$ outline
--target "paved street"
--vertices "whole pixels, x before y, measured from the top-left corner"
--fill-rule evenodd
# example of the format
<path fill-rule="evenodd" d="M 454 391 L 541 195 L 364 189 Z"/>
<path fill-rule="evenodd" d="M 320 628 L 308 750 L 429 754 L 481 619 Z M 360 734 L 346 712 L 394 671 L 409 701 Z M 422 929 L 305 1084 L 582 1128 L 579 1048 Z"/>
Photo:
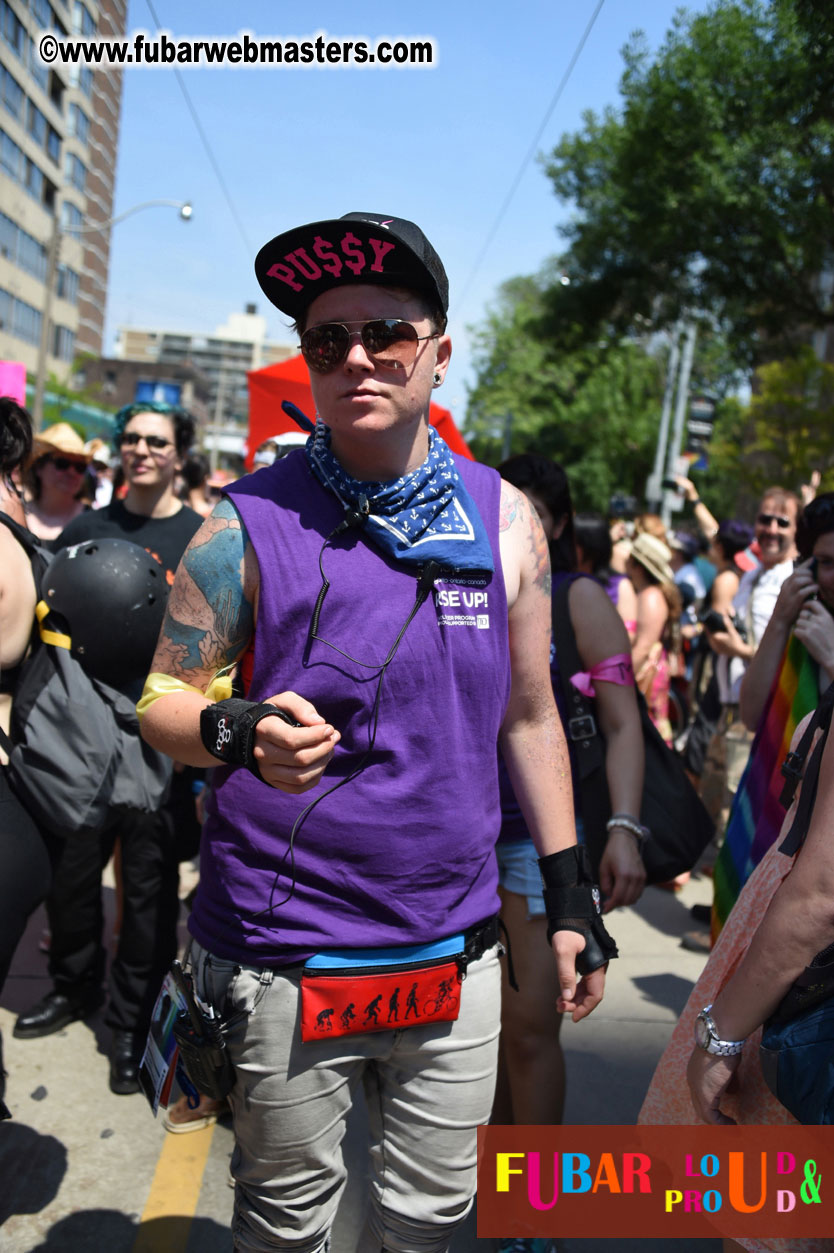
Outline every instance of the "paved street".
<path fill-rule="evenodd" d="M 40 912 L 32 920 L 3 994 L 0 1017 L 9 1074 L 7 1097 L 14 1119 L 0 1125 L 0 1250 L 9 1253 L 231 1253 L 229 1229 L 233 1195 L 227 1180 L 233 1136 L 226 1122 L 194 1135 L 171 1136 L 151 1116 L 143 1096 L 114 1097 L 107 1087 L 107 1032 L 98 1017 L 42 1040 L 16 1041 L 11 1033 L 16 1013 L 38 999 L 48 988 L 45 957 L 37 950 L 45 922 Z M 693 880 L 679 896 L 649 888 L 636 910 L 621 911 L 610 924 L 623 956 L 613 966 L 604 1003 L 586 1023 L 563 1025 L 569 1076 L 566 1122 L 599 1124 L 634 1122 L 656 1061 L 703 965 L 703 958 L 680 948 L 680 936 L 692 927 L 689 905 L 710 899 L 709 880 Z M 348 1136 L 349 1183 L 334 1236 L 333 1253 L 353 1253 L 364 1200 L 362 1160 L 364 1120 L 358 1108 Z M 565 1240 L 564 1253 L 638 1253 L 646 1241 Z M 493 1242 L 476 1239 L 475 1214 L 454 1243 L 452 1253 L 489 1253 Z M 683 1253 L 721 1253 L 719 1241 L 676 1241 Z"/>

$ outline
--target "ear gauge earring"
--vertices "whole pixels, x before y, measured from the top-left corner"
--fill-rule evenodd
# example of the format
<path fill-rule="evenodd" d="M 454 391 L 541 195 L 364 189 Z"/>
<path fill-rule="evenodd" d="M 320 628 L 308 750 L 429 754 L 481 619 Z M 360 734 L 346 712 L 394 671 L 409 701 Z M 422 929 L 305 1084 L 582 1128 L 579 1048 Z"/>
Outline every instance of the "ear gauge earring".
<path fill-rule="evenodd" d="M 433 378 L 433 385 L 436 387 L 440 386 L 442 382 L 442 376 L 439 371 L 435 371 Z"/>

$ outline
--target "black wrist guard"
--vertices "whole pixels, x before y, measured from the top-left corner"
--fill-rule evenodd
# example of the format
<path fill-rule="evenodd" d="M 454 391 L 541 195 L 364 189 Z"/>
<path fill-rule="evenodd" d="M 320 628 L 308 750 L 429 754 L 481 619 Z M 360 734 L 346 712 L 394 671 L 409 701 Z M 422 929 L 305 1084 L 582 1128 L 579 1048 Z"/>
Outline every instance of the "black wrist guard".
<path fill-rule="evenodd" d="M 290 726 L 301 726 L 288 714 L 271 703 L 261 703 L 233 697 L 210 705 L 203 709 L 200 716 L 200 732 L 202 742 L 207 751 L 228 765 L 243 766 L 260 779 L 262 778 L 253 754 L 255 743 L 255 728 L 262 719 L 271 716 L 277 716 Z"/>
<path fill-rule="evenodd" d="M 559 930 L 573 930 L 584 936 L 586 942 L 585 949 L 576 957 L 576 966 L 580 975 L 586 975 L 618 955 L 616 944 L 607 932 L 601 918 L 599 889 L 594 880 L 587 848 L 577 845 L 539 859 L 548 926 L 547 938 L 549 944 L 554 933 Z"/>

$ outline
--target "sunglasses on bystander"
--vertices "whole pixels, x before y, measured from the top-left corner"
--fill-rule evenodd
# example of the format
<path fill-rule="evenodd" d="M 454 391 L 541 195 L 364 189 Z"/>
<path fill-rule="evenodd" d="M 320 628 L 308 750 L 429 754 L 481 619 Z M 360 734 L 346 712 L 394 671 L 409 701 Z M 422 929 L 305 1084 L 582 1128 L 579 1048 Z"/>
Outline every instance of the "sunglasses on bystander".
<path fill-rule="evenodd" d="M 87 468 L 87 461 L 73 459 L 63 456 L 52 456 L 48 458 L 58 471 L 73 470 L 79 474 L 83 474 Z"/>
<path fill-rule="evenodd" d="M 138 446 L 139 442 L 143 440 L 150 451 L 160 451 L 172 445 L 172 441 L 163 437 L 156 435 L 146 435 L 133 431 L 129 431 L 122 434 L 120 441 L 120 446 L 132 448 Z"/>
<path fill-rule="evenodd" d="M 767 513 L 760 513 L 757 518 L 757 522 L 760 526 L 768 527 L 775 523 L 781 529 L 788 529 L 791 524 L 791 520 L 787 516 Z"/>

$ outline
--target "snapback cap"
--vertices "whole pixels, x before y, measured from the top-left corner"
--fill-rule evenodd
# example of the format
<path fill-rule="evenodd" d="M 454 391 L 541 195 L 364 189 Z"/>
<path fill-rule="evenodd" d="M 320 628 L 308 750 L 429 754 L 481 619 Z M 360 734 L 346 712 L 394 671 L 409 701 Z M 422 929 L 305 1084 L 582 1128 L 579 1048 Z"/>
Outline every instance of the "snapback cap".
<path fill-rule="evenodd" d="M 271 303 L 297 322 L 314 298 L 331 289 L 347 283 L 375 284 L 404 287 L 428 295 L 437 302 L 445 315 L 448 310 L 448 279 L 440 258 L 420 228 L 410 221 L 380 214 L 351 212 L 338 219 L 325 220 L 301 226 L 282 233 L 261 248 L 255 260 L 256 277 L 262 290 Z"/>

